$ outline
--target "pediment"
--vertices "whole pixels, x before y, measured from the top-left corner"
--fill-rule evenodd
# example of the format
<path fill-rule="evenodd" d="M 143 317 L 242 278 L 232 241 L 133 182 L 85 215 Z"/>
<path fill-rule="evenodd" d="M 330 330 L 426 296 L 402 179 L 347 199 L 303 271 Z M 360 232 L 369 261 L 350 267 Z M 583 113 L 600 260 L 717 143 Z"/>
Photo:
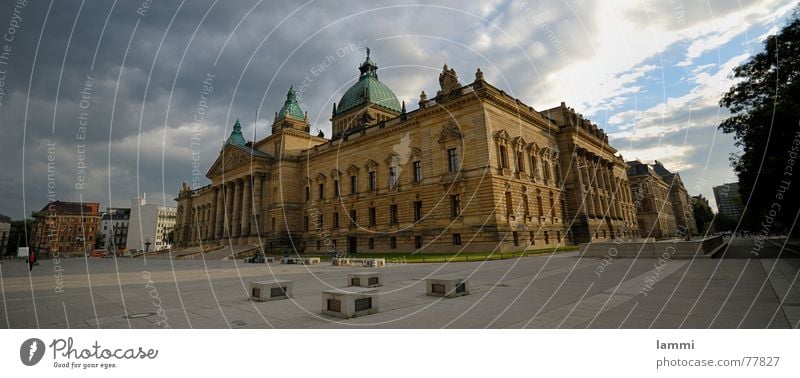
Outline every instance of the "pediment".
<path fill-rule="evenodd" d="M 223 148 L 218 157 L 206 173 L 206 177 L 210 179 L 221 175 L 225 172 L 230 172 L 240 167 L 247 166 L 257 160 L 263 159 L 262 157 L 250 154 L 235 146 L 226 144 Z"/>
<path fill-rule="evenodd" d="M 456 123 L 452 122 L 448 122 L 443 125 L 438 142 L 438 143 L 442 143 L 448 140 L 453 139 L 461 139 L 463 136 L 461 131 Z"/>
<path fill-rule="evenodd" d="M 499 140 L 506 141 L 510 140 L 510 136 L 506 130 L 500 130 L 495 133 L 495 139 Z"/>
<path fill-rule="evenodd" d="M 378 163 L 375 161 L 371 159 L 368 159 L 365 164 L 364 167 L 368 169 L 374 168 L 378 166 Z"/>

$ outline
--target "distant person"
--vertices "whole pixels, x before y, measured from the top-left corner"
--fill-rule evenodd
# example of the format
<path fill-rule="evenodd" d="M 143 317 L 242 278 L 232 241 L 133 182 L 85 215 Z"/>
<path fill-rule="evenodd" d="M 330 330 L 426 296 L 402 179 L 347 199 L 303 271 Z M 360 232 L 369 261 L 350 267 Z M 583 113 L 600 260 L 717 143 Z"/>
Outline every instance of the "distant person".
<path fill-rule="evenodd" d="M 28 257 L 29 267 L 29 272 L 33 270 L 32 269 L 34 265 L 36 262 L 36 258 L 35 251 L 34 249 L 30 249 L 30 252 Z"/>

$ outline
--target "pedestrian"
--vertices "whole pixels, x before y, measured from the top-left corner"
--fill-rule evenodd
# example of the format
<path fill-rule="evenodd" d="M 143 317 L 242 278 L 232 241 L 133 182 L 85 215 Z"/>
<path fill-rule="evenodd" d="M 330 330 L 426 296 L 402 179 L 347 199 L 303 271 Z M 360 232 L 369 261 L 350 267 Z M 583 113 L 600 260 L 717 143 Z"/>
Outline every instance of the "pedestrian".
<path fill-rule="evenodd" d="M 35 250 L 31 248 L 29 254 L 28 258 L 29 266 L 29 271 L 32 271 L 32 269 L 36 261 Z"/>

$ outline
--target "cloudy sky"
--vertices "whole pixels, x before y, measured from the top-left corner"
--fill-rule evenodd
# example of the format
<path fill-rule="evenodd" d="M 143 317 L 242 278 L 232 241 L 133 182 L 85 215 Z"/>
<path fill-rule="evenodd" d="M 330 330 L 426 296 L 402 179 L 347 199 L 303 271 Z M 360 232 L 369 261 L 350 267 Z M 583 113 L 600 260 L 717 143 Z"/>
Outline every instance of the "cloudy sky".
<path fill-rule="evenodd" d="M 717 106 L 719 95 L 731 86 L 730 70 L 760 50 L 764 37 L 778 30 L 796 3 L 788 0 L 734 1 L 565 1 L 397 2 L 323 1 L 291 2 L 244 0 L 63 1 L 4 0 L 0 12 L 0 116 L 2 160 L 0 167 L 0 212 L 17 218 L 43 207 L 49 199 L 96 201 L 104 206 L 128 206 L 131 199 L 147 193 L 148 202 L 172 204 L 182 181 L 192 182 L 192 163 L 198 160 L 202 173 L 212 164 L 235 119 L 240 118 L 247 138 L 266 136 L 273 113 L 279 109 L 290 84 L 302 92 L 301 104 L 314 126 L 330 134 L 329 117 L 332 105 L 354 81 L 367 44 L 383 81 L 407 104 L 416 104 L 421 89 L 435 94 L 443 62 L 456 69 L 464 82 L 470 82 L 477 66 L 483 70 L 487 80 L 537 109 L 548 109 L 564 101 L 605 129 L 626 160 L 661 161 L 672 170 L 680 171 L 689 191 L 713 198 L 711 186 L 734 180 L 727 157 L 736 151 L 731 136 L 718 133 L 715 127 L 727 114 Z"/>

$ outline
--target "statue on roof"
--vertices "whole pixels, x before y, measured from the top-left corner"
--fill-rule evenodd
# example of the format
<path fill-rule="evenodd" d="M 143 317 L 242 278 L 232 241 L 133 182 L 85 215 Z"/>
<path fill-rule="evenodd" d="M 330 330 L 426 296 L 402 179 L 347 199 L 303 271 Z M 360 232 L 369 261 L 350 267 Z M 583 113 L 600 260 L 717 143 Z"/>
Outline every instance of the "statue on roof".
<path fill-rule="evenodd" d="M 439 76 L 439 81 L 441 89 L 437 95 L 447 95 L 457 88 L 462 85 L 458 82 L 458 78 L 455 70 L 451 68 L 448 68 L 447 64 L 444 64 L 443 69 Z"/>

